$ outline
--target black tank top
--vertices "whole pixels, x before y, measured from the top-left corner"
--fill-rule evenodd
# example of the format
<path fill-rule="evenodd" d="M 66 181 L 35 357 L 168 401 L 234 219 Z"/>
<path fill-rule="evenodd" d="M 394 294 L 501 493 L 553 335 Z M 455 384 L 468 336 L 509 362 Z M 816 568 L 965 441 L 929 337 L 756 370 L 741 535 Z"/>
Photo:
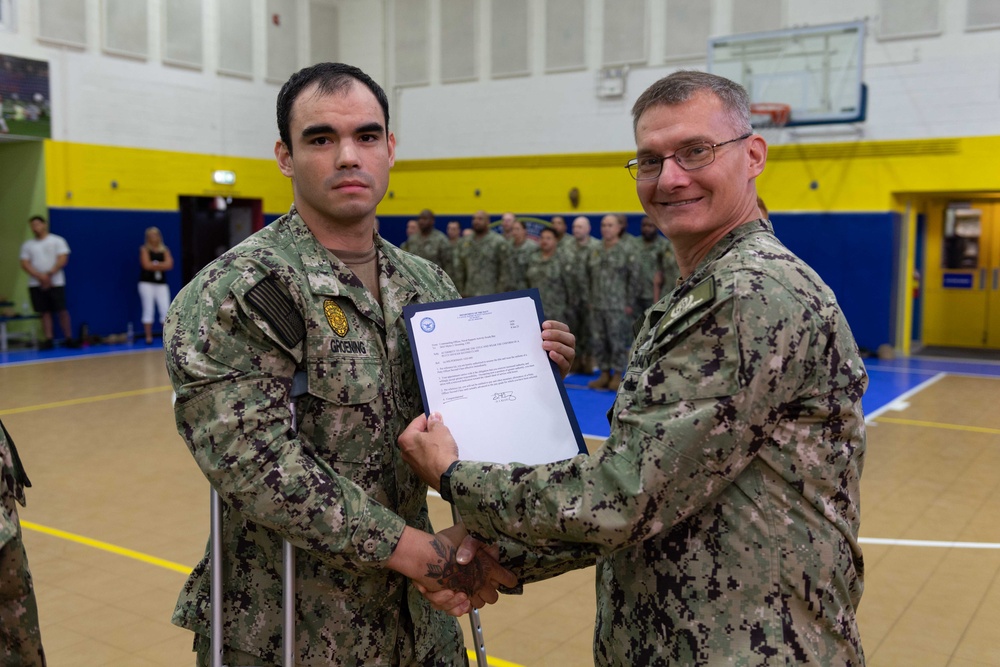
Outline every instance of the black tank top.
<path fill-rule="evenodd" d="M 148 271 L 144 269 L 140 273 L 139 281 L 142 282 L 164 284 L 166 281 L 163 271 Z M 165 252 L 157 252 L 149 250 L 147 251 L 150 260 L 162 262 L 165 258 Z"/>

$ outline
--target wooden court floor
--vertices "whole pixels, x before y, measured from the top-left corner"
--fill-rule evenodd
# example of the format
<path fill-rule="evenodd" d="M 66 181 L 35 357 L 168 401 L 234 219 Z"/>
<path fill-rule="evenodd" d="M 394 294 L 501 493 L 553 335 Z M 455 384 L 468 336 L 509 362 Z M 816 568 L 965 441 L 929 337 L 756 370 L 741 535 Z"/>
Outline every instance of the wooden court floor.
<path fill-rule="evenodd" d="M 193 665 L 190 634 L 169 624 L 170 613 L 186 572 L 202 555 L 208 532 L 208 487 L 173 427 L 169 388 L 160 350 L 149 351 L 21 365 L 0 365 L 0 414 L 15 440 L 34 486 L 28 490 L 28 507 L 21 512 L 28 555 L 37 590 L 43 641 L 52 667 Z M 860 610 L 862 636 L 869 666 L 1000 666 L 1000 375 L 995 377 L 943 374 L 895 403 L 893 410 L 879 411 L 871 422 L 862 488 L 862 532 L 866 562 L 866 587 Z M 525 596 L 509 597 L 481 612 L 491 666 L 590 665 L 594 613 L 593 568 L 527 587 Z M 447 525 L 450 516 L 442 500 L 429 500 L 436 525 Z"/>

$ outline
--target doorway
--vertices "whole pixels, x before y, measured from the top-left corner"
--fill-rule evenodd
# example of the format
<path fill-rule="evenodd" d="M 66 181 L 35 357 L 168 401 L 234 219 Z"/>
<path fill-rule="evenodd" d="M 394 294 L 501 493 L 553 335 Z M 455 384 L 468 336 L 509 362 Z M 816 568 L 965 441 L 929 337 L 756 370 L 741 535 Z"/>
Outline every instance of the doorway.
<path fill-rule="evenodd" d="M 926 274 L 923 283 L 923 305 L 922 339 L 925 346 L 1000 349 L 1000 201 L 986 199 L 928 201 L 926 224 L 926 240 L 923 263 Z"/>
<path fill-rule="evenodd" d="M 262 203 L 261 199 L 193 196 L 179 196 L 179 205 L 181 216 L 181 262 L 182 278 L 185 284 L 207 264 L 264 226 Z"/>

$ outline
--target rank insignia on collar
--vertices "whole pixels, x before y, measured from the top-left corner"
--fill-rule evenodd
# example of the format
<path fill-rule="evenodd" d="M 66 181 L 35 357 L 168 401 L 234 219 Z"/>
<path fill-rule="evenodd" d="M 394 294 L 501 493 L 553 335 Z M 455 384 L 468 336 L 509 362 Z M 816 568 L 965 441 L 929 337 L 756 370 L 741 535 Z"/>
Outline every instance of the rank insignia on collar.
<path fill-rule="evenodd" d="M 347 334 L 349 328 L 347 317 L 339 305 L 333 300 L 327 299 L 324 303 L 323 307 L 326 318 L 335 333 L 342 338 Z"/>

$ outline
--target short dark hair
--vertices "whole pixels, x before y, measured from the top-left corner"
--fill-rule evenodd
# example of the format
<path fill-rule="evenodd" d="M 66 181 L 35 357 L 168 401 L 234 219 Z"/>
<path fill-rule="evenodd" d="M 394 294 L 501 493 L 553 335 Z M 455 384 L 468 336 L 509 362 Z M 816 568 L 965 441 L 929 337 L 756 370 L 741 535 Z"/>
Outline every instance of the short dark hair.
<path fill-rule="evenodd" d="M 29 218 L 29 224 L 34 221 L 38 220 L 46 224 L 47 224 L 47 221 L 45 217 L 41 215 L 34 215 Z"/>
<path fill-rule="evenodd" d="M 554 236 L 558 234 L 557 233 L 555 229 L 549 226 L 543 226 L 539 231 L 539 236 L 544 233 L 548 232 L 553 234 Z"/>
<path fill-rule="evenodd" d="M 680 70 L 660 79 L 644 91 L 636 101 L 632 109 L 634 132 L 642 114 L 651 107 L 663 105 L 674 105 L 684 103 L 697 93 L 704 91 L 711 93 L 718 97 L 734 125 L 737 132 L 743 133 L 752 131 L 749 108 L 750 100 L 746 90 L 739 84 L 720 76 L 704 72 L 689 70 Z"/>
<path fill-rule="evenodd" d="M 385 122 L 385 131 L 389 132 L 389 104 L 385 91 L 369 76 L 357 67 L 341 63 L 320 63 L 301 70 L 291 76 L 278 93 L 277 102 L 277 122 L 280 138 L 291 155 L 292 149 L 290 131 L 291 109 L 301 91 L 314 82 L 318 82 L 318 92 L 323 94 L 344 93 L 350 88 L 352 80 L 360 81 L 373 93 L 383 110 Z"/>

